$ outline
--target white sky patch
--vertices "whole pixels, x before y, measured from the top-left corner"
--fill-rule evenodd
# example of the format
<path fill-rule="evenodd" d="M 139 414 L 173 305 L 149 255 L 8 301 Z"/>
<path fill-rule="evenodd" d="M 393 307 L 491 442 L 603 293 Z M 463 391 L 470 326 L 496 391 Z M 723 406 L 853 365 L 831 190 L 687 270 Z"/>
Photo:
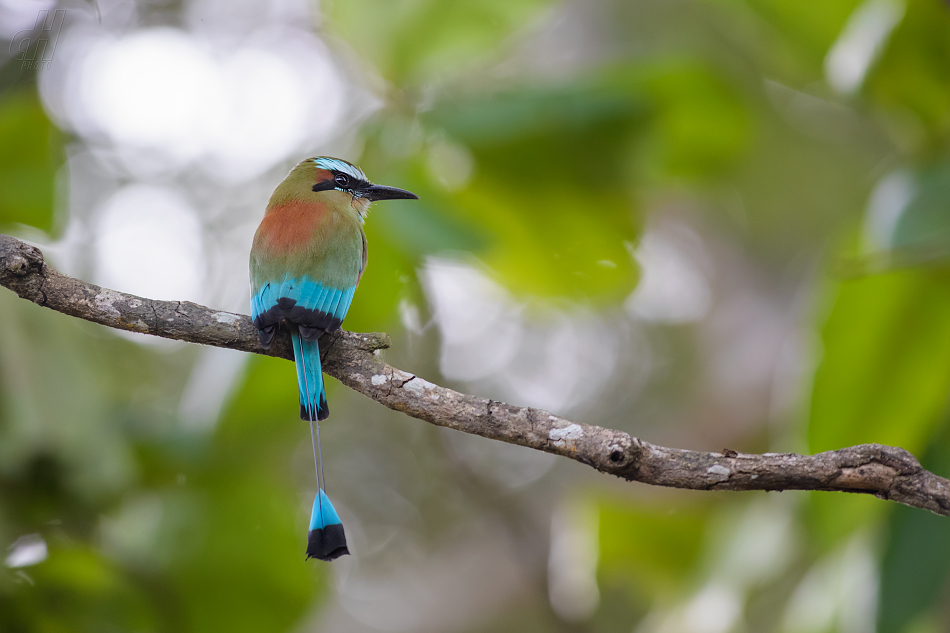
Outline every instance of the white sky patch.
<path fill-rule="evenodd" d="M 171 189 L 145 185 L 132 185 L 118 191 L 103 205 L 96 234 L 95 280 L 98 285 L 153 299 L 186 300 L 204 304 L 204 263 L 201 226 L 195 213 L 183 196 Z"/>
<path fill-rule="evenodd" d="M 852 94 L 860 88 L 869 70 L 883 51 L 893 30 L 902 20 L 905 10 L 905 3 L 899 0 L 866 0 L 852 14 L 826 56 L 824 62 L 825 75 L 829 85 L 840 94 Z"/>
<path fill-rule="evenodd" d="M 239 182 L 254 178 L 293 154 L 307 150 L 335 133 L 346 108 L 347 86 L 328 50 L 314 34 L 296 28 L 261 25 L 236 41 L 219 41 L 210 36 L 166 27 L 134 30 L 117 37 L 87 27 L 71 29 L 64 34 L 62 63 L 52 66 L 41 81 L 43 98 L 61 121 L 88 139 L 112 148 L 131 174 L 146 175 L 186 169 L 195 164 L 221 182 Z"/>
<path fill-rule="evenodd" d="M 548 565 L 548 593 L 552 609 L 563 619 L 577 622 L 586 620 L 596 611 L 600 597 L 597 579 L 597 570 L 599 559 L 599 517 L 596 506 L 578 501 L 561 503 L 552 516 L 550 549 Z"/>
<path fill-rule="evenodd" d="M 427 165 L 430 172 L 438 182 L 451 191 L 463 189 L 470 181 L 474 171 L 475 163 L 474 158 L 466 146 L 441 138 L 430 140 L 427 157 Z"/>
<path fill-rule="evenodd" d="M 788 502 L 768 498 L 749 505 L 737 522 L 727 527 L 722 531 L 728 543 L 718 551 L 721 558 L 716 564 L 717 581 L 742 587 L 748 587 L 781 575 L 794 558 L 799 542 L 795 529 L 792 510 Z"/>
<path fill-rule="evenodd" d="M 0 38 L 11 41 L 17 33 L 23 30 L 33 29 L 36 24 L 39 12 L 43 10 L 51 10 L 56 4 L 55 0 L 0 0 Z M 1 52 L 4 56 L 9 51 L 5 50 Z M 52 19 L 52 15 L 48 14 L 48 20 Z"/>
<path fill-rule="evenodd" d="M 867 244 L 871 250 L 888 250 L 892 245 L 894 233 L 903 212 L 916 196 L 917 186 L 911 174 L 905 171 L 895 171 L 882 178 L 875 187 L 868 202 L 864 231 Z"/>
<path fill-rule="evenodd" d="M 224 110 L 226 97 L 223 78 L 211 54 L 183 32 L 168 28 L 137 31 L 118 39 L 101 41 L 81 63 L 81 102 L 91 116 L 92 121 L 116 143 L 140 147 L 161 148 L 175 160 L 185 161 L 196 158 L 215 135 L 215 128 L 220 125 L 214 115 Z"/>
<path fill-rule="evenodd" d="M 478 269 L 467 264 L 440 259 L 430 259 L 421 275 L 442 337 L 440 360 L 441 370 L 446 377 L 459 380 L 477 380 L 493 374 L 506 365 L 518 348 L 522 336 L 520 311 L 510 302 L 505 291 Z"/>
<path fill-rule="evenodd" d="M 641 278 L 637 287 L 625 303 L 628 313 L 642 320 L 671 323 L 683 323 L 699 320 L 708 312 L 711 301 L 711 289 L 696 257 L 696 253 L 702 249 L 699 245 L 690 245 L 690 253 L 677 235 L 668 235 L 665 229 L 647 231 L 636 250 L 635 256 L 641 267 Z M 686 237 L 698 239 L 692 232 Z"/>
<path fill-rule="evenodd" d="M 44 539 L 38 534 L 31 534 L 20 537 L 10 546 L 8 555 L 5 560 L 5 565 L 10 568 L 19 568 L 37 564 L 47 559 L 48 555 L 48 548 Z"/>
<path fill-rule="evenodd" d="M 683 632 L 696 633 L 726 633 L 732 629 L 741 616 L 743 603 L 741 594 L 732 587 L 718 584 L 709 584 L 693 597 L 686 607 L 683 620 Z"/>
<path fill-rule="evenodd" d="M 406 330 L 416 335 L 422 334 L 426 326 L 423 326 L 421 322 L 421 314 L 418 306 L 406 299 L 401 299 L 399 306 L 399 312 L 402 324 Z"/>
<path fill-rule="evenodd" d="M 506 443 L 490 441 L 463 433 L 445 433 L 442 439 L 451 450 L 453 455 L 473 473 L 495 486 L 510 490 L 515 490 L 529 485 L 548 473 L 556 462 L 557 456 Z"/>
<path fill-rule="evenodd" d="M 819 561 L 804 577 L 787 604 L 780 629 L 781 633 L 817 633 L 830 630 L 843 631 L 850 633 L 872 633 L 875 629 L 875 618 L 879 579 L 877 557 L 870 541 L 864 534 L 854 537 L 837 551 Z"/>
<path fill-rule="evenodd" d="M 512 392 L 510 400 L 565 414 L 568 407 L 581 402 L 589 401 L 598 395 L 618 362 L 617 332 L 584 311 L 578 310 L 574 314 L 551 310 L 546 322 L 525 322 L 523 342 L 506 371 L 496 379 L 505 383 Z"/>
<path fill-rule="evenodd" d="M 729 633 L 748 629 L 744 617 L 745 603 L 750 590 L 784 574 L 796 554 L 800 540 L 795 530 L 793 507 L 787 498 L 771 497 L 751 502 L 741 517 L 732 516 L 713 527 L 712 538 L 716 541 L 709 549 L 715 556 L 706 566 L 709 571 L 701 586 L 694 593 L 671 605 L 658 603 L 636 629 L 636 633 Z"/>
<path fill-rule="evenodd" d="M 179 403 L 179 417 L 184 427 L 198 431 L 209 431 L 213 429 L 223 409 L 244 373 L 244 369 L 249 359 L 249 355 L 235 350 L 208 347 L 202 349 L 200 356 L 193 367 Z"/>
<path fill-rule="evenodd" d="M 480 523 L 448 546 L 422 546 L 404 530 L 396 532 L 386 549 L 378 553 L 369 551 L 372 541 L 360 540 L 357 517 L 343 516 L 348 538 L 353 524 L 354 556 L 344 558 L 329 568 L 335 578 L 336 600 L 329 603 L 301 628 L 322 631 L 364 631 L 417 633 L 458 630 L 461 623 L 484 622 L 510 605 L 513 596 L 524 595 L 532 590 L 531 582 L 518 563 L 518 555 L 505 531 L 489 522 Z"/>
<path fill-rule="evenodd" d="M 565 311 L 544 307 L 535 321 L 525 311 L 505 289 L 493 281 L 478 264 L 430 257 L 421 273 L 427 297 L 432 306 L 433 321 L 441 332 L 440 367 L 442 374 L 451 379 L 482 383 L 493 388 L 500 398 L 563 413 L 566 408 L 596 398 L 610 378 L 618 360 L 617 331 L 591 313 L 580 309 Z"/>
<path fill-rule="evenodd" d="M 102 516 L 100 522 L 100 531 L 103 549 L 111 555 L 121 560 L 138 562 L 151 562 L 159 556 L 158 542 L 165 511 L 163 498 L 156 494 L 148 494 L 135 497 L 127 498 L 117 512 L 110 516 Z"/>
<path fill-rule="evenodd" d="M 214 136 L 205 150 L 229 172 L 239 177 L 252 176 L 277 162 L 298 145 L 300 130 L 307 127 L 307 100 L 301 86 L 303 78 L 279 56 L 267 50 L 248 48 L 240 50 L 220 66 L 225 88 L 226 102 L 221 112 L 222 124 L 214 128 Z M 315 66 L 315 81 L 327 81 L 325 64 Z"/>

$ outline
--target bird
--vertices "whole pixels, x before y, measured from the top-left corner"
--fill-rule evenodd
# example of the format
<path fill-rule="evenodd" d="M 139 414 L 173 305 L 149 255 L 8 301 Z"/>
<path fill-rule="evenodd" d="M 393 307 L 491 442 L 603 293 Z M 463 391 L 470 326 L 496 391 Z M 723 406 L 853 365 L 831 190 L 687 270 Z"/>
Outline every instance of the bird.
<path fill-rule="evenodd" d="M 372 184 L 359 167 L 338 158 L 320 156 L 305 159 L 295 166 L 273 192 L 253 240 L 249 261 L 251 316 L 262 346 L 268 350 L 280 328 L 290 330 L 297 376 L 301 420 L 309 421 L 318 488 L 309 525 L 306 558 L 330 561 L 349 553 L 342 524 L 326 493 L 318 424 L 329 417 L 318 340 L 324 333 L 338 330 L 346 316 L 367 262 L 367 241 L 363 227 L 371 202 L 395 199 L 419 199 L 415 194 L 400 188 Z"/>

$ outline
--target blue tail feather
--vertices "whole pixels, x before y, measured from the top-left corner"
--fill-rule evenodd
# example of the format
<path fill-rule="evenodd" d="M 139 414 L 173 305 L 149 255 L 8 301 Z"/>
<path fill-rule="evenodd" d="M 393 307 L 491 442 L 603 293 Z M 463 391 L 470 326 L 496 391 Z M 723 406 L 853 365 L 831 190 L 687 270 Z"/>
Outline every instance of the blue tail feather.
<path fill-rule="evenodd" d="M 303 340 L 297 331 L 291 332 L 298 383 L 299 400 L 301 409 L 301 420 L 325 420 L 329 415 L 322 372 L 319 344 L 317 340 L 311 341 Z"/>
<path fill-rule="evenodd" d="M 325 561 L 330 561 L 349 553 L 342 524 L 337 513 L 325 492 L 321 489 L 315 497 L 308 536 L 307 558 L 315 558 Z"/>
<path fill-rule="evenodd" d="M 341 524 L 341 521 L 335 509 L 324 490 L 321 489 L 315 498 L 312 511 L 309 529 L 312 530 L 325 528 L 330 525 Z"/>

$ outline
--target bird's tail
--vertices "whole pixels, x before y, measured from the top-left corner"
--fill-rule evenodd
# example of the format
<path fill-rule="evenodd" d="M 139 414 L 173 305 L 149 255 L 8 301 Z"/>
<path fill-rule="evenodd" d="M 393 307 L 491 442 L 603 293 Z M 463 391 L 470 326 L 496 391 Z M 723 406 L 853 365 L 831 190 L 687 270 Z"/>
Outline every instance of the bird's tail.
<path fill-rule="evenodd" d="M 323 379 L 321 364 L 319 345 L 317 340 L 309 341 L 302 339 L 296 329 L 291 333 L 297 374 L 301 419 L 305 421 L 323 421 L 329 416 Z"/>
<path fill-rule="evenodd" d="M 325 561 L 331 561 L 341 556 L 349 554 L 342 524 L 332 504 L 323 489 L 319 489 L 315 499 L 313 507 L 308 535 L 307 558 L 315 558 Z"/>
<path fill-rule="evenodd" d="M 320 359 L 318 342 L 303 340 L 297 331 L 292 331 L 292 338 L 299 389 L 301 418 L 310 423 L 318 490 L 313 506 L 308 535 L 307 558 L 314 558 L 325 561 L 330 561 L 349 553 L 342 524 L 325 491 L 325 481 L 322 465 L 322 454 L 319 438 L 319 421 L 328 418 L 328 413 Z"/>

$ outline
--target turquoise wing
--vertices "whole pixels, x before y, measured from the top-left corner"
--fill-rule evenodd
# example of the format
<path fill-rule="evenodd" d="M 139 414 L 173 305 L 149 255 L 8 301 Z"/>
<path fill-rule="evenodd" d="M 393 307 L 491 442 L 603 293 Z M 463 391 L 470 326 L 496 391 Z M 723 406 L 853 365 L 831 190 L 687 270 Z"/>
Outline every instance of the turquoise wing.
<path fill-rule="evenodd" d="M 347 288 L 329 287 L 307 275 L 278 282 L 266 282 L 251 299 L 252 319 L 259 332 L 269 332 L 269 337 L 264 346 L 270 345 L 277 324 L 284 319 L 299 326 L 303 340 L 314 340 L 327 331 L 331 332 L 340 328 L 351 304 L 356 288 L 355 284 Z"/>

